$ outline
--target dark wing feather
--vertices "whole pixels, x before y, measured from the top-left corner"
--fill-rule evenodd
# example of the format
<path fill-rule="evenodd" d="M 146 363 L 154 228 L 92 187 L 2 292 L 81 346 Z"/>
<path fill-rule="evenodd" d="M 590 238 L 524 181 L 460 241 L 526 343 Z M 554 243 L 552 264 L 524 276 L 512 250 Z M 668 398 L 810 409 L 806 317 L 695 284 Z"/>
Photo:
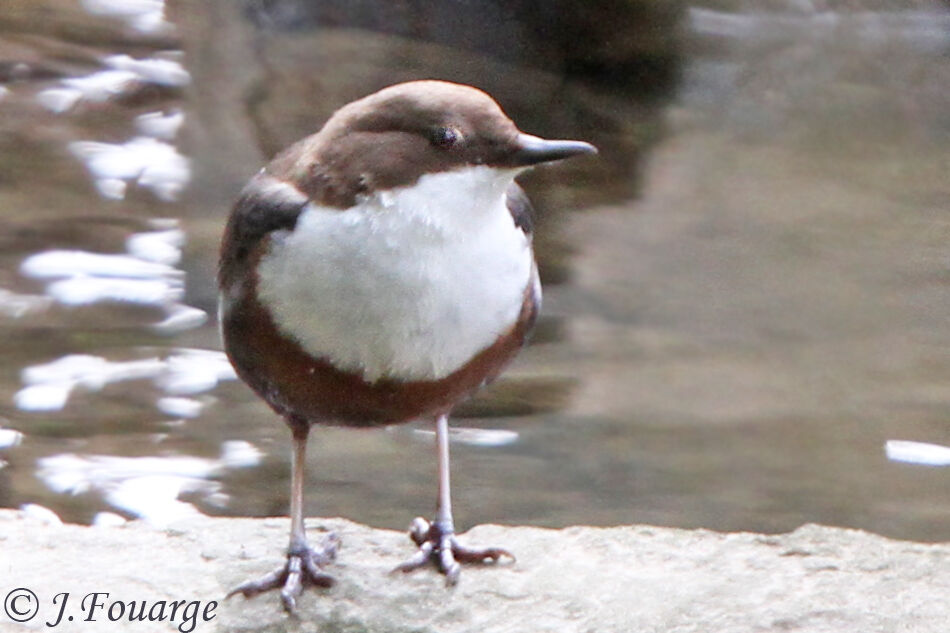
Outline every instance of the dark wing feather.
<path fill-rule="evenodd" d="M 530 238 L 533 233 L 533 219 L 532 221 L 533 208 L 527 196 L 523 190 L 516 182 L 512 182 L 506 192 L 506 201 L 507 207 L 514 221 L 515 225 L 519 228 Z"/>
<path fill-rule="evenodd" d="M 294 186 L 261 172 L 249 181 L 243 190 L 231 213 L 222 242 L 219 270 L 219 287 L 228 289 L 237 276 L 247 272 L 248 258 L 264 238 L 275 231 L 290 231 L 294 229 L 299 215 L 310 200 Z"/>

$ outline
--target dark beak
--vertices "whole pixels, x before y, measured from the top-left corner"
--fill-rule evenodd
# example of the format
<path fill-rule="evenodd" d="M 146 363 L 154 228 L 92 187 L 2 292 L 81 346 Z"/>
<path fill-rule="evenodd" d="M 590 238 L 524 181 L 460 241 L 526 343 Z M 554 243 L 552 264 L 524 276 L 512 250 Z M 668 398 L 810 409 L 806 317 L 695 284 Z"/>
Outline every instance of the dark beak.
<path fill-rule="evenodd" d="M 525 167 L 541 163 L 563 159 L 582 154 L 596 154 L 598 151 L 596 147 L 583 141 L 565 140 L 547 140 L 531 135 L 522 133 L 517 136 L 517 148 L 511 156 L 511 161 L 514 166 L 521 166 Z"/>

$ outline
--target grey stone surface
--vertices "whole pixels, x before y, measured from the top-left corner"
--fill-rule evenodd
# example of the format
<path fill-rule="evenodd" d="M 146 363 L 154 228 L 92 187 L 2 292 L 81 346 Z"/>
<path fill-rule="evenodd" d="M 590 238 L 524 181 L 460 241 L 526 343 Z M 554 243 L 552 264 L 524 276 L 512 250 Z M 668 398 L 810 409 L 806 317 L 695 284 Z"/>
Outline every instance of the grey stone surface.
<path fill-rule="evenodd" d="M 257 631 L 411 632 L 582 632 L 747 633 L 773 631 L 872 633 L 946 633 L 950 616 L 950 545 L 895 541 L 860 531 L 809 525 L 783 535 L 734 534 L 640 526 L 608 528 L 572 527 L 560 530 L 482 525 L 463 536 L 472 545 L 504 544 L 518 555 L 516 564 L 466 568 L 456 589 L 446 589 L 440 576 L 426 570 L 398 577 L 387 572 L 413 551 L 408 539 L 400 533 L 374 529 L 340 519 L 311 519 L 309 533 L 315 541 L 323 528 L 337 531 L 344 543 L 337 560 L 329 569 L 338 579 L 332 590 L 308 590 L 299 601 L 299 618 L 290 618 L 281 611 L 277 594 L 222 600 L 229 586 L 268 571 L 279 562 L 287 531 L 287 520 L 196 518 L 162 530 L 135 521 L 120 527 L 50 526 L 11 511 L 0 511 L 0 595 L 23 586 L 35 592 L 41 608 L 36 618 L 19 625 L 0 614 L 0 630 Z M 127 616 L 110 623 L 107 609 L 115 602 L 144 601 L 202 601 L 197 621 L 129 622 Z M 86 623 L 80 600 L 92 592 L 110 593 L 95 612 L 96 624 Z M 58 616 L 62 592 L 70 592 L 62 623 L 50 628 Z M 207 623 L 199 615 L 212 600 L 220 603 Z"/>

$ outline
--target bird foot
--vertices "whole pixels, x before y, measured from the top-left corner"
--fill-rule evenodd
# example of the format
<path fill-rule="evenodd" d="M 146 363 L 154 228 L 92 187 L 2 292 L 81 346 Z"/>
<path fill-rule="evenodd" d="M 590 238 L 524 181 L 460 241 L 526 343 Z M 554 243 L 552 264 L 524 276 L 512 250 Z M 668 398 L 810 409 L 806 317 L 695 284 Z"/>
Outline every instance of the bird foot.
<path fill-rule="evenodd" d="M 289 613 L 295 613 L 296 600 L 307 586 L 331 587 L 335 582 L 333 577 L 323 572 L 321 568 L 334 559 L 341 540 L 333 532 L 326 536 L 320 548 L 315 549 L 305 543 L 288 551 L 286 562 L 275 570 L 259 578 L 244 583 L 234 588 L 227 594 L 226 599 L 239 593 L 248 599 L 262 593 L 279 588 L 283 608 Z"/>
<path fill-rule="evenodd" d="M 452 586 L 457 583 L 461 569 L 460 563 L 475 563 L 496 562 L 503 557 L 515 560 L 514 555 L 502 548 L 471 549 L 460 544 L 455 537 L 451 521 L 447 524 L 437 521 L 430 522 L 418 516 L 412 523 L 409 529 L 409 535 L 419 548 L 418 552 L 412 557 L 396 567 L 391 571 L 407 573 L 425 566 L 430 562 L 434 564 L 440 572 L 446 576 L 446 586 Z"/>

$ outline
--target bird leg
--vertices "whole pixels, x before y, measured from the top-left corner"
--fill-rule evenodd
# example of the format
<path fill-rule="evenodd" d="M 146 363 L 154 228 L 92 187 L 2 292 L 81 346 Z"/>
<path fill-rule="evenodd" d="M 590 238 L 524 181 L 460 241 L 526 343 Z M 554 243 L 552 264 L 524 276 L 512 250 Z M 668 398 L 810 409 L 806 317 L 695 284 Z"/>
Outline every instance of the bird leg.
<path fill-rule="evenodd" d="M 396 567 L 393 571 L 409 572 L 427 565 L 431 561 L 446 577 L 446 585 L 451 586 L 457 583 L 461 568 L 459 563 L 482 563 L 488 561 L 495 562 L 504 557 L 514 560 L 514 556 L 505 549 L 499 548 L 471 549 L 460 544 L 455 536 L 451 504 L 448 426 L 447 415 L 439 415 L 436 424 L 436 439 L 438 455 L 438 502 L 436 518 L 430 522 L 420 517 L 414 519 L 409 529 L 409 535 L 419 548 L 418 552 L 412 557 Z"/>
<path fill-rule="evenodd" d="M 285 610 L 289 613 L 295 612 L 296 601 L 306 586 L 331 587 L 334 582 L 333 577 L 323 572 L 321 567 L 334 559 L 340 540 L 333 532 L 327 535 L 318 550 L 308 544 L 305 532 L 303 510 L 303 493 L 306 446 L 309 427 L 303 426 L 293 428 L 293 444 L 291 502 L 291 525 L 290 542 L 285 563 L 273 571 L 257 579 L 245 582 L 231 590 L 225 598 L 241 593 L 246 599 L 270 590 L 280 588 L 281 601 Z"/>

